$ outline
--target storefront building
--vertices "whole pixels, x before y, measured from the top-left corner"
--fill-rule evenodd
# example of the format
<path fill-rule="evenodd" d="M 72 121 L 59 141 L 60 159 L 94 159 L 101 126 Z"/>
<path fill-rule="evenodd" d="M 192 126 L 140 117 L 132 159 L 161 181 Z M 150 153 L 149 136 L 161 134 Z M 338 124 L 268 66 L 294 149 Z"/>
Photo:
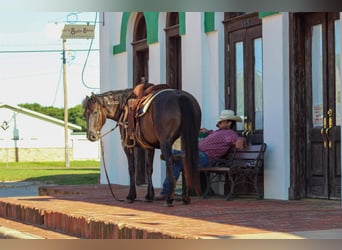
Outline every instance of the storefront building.
<path fill-rule="evenodd" d="M 337 199 L 341 198 L 341 71 L 341 38 L 341 13 L 290 13 L 286 12 L 272 13 L 259 12 L 253 13 L 223 12 L 144 12 L 138 13 L 118 12 L 106 13 L 101 18 L 106 21 L 100 27 L 100 81 L 101 91 L 134 87 L 142 78 L 152 83 L 168 83 L 171 87 L 185 90 L 193 94 L 200 103 L 202 111 L 202 127 L 215 128 L 215 122 L 221 110 L 225 108 L 234 109 L 245 121 L 238 126 L 239 131 L 251 134 L 268 145 L 265 157 L 263 180 L 265 198 L 282 200 L 310 198 Z M 116 131 L 104 139 L 106 163 L 112 183 L 128 184 L 129 180 L 126 159 L 121 146 L 119 133 Z M 156 151 L 154 162 L 153 182 L 156 187 L 160 187 L 165 176 L 165 167 Z M 107 122 L 103 130 L 111 129 L 115 122 Z M 101 183 L 106 183 L 106 179 L 101 169 Z"/>

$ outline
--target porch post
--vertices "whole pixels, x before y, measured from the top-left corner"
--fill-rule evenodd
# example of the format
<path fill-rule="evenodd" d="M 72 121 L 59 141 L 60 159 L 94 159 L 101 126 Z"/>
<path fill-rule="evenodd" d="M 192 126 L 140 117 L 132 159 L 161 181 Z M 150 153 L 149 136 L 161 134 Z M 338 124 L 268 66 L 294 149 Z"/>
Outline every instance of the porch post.
<path fill-rule="evenodd" d="M 264 197 L 267 199 L 272 199 L 289 200 L 288 190 L 290 185 L 290 132 L 289 97 L 289 22 L 288 13 L 280 13 L 273 15 L 264 17 L 262 21 L 263 53 L 263 79 L 264 113 L 264 140 L 268 146 L 265 154 L 264 171 Z"/>

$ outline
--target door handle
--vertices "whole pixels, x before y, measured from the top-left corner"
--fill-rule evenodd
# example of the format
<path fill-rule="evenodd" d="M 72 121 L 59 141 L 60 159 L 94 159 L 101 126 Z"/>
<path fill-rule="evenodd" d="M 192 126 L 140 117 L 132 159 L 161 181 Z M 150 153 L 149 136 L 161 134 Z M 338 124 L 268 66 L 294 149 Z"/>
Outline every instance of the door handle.
<path fill-rule="evenodd" d="M 328 133 L 327 129 L 328 129 L 326 125 L 327 125 L 327 118 L 325 117 L 323 117 L 323 127 L 321 129 L 321 135 L 323 139 L 323 144 L 324 148 L 327 148 L 327 131 Z"/>
<path fill-rule="evenodd" d="M 253 122 L 249 122 L 247 128 L 247 135 L 252 133 L 253 131 L 252 126 L 253 128 L 252 123 Z"/>
<path fill-rule="evenodd" d="M 247 136 L 248 128 L 247 116 L 245 116 L 244 119 L 244 131 L 242 132 L 242 136 L 243 135 Z"/>
<path fill-rule="evenodd" d="M 326 143 L 324 144 L 328 144 L 329 148 L 332 148 L 332 142 L 329 137 L 329 132 L 331 128 L 326 128 L 325 131 L 326 136 L 327 140 L 326 138 Z M 325 146 L 326 148 L 326 145 Z"/>
<path fill-rule="evenodd" d="M 331 108 L 330 108 L 327 113 L 328 115 L 328 128 L 326 130 L 326 134 L 328 142 L 329 149 L 330 148 L 332 148 L 332 142 L 330 138 L 329 137 L 329 132 L 330 130 L 333 126 L 333 112 Z"/>

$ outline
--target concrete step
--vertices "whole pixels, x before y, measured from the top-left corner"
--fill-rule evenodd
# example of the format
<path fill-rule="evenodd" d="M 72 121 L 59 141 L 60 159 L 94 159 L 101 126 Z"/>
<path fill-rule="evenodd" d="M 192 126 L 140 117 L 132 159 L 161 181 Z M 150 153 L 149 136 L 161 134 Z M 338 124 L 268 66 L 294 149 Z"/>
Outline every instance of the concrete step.
<path fill-rule="evenodd" d="M 0 239 L 79 239 L 76 237 L 57 232 L 33 225 L 27 224 L 5 218 L 0 218 Z"/>

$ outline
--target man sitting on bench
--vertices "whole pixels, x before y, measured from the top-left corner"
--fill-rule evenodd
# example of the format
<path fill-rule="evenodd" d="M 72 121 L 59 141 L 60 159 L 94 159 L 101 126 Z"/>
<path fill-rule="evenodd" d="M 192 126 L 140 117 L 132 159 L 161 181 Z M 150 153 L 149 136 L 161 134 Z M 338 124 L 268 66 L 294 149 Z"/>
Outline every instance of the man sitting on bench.
<path fill-rule="evenodd" d="M 207 167 L 210 160 L 220 158 L 224 156 L 230 149 L 233 145 L 237 148 L 242 148 L 245 143 L 245 138 L 239 137 L 236 131 L 236 122 L 242 122 L 242 119 L 238 116 L 236 116 L 234 111 L 230 110 L 223 110 L 221 113 L 216 125 L 219 128 L 216 130 L 208 130 L 204 128 L 201 128 L 200 132 L 208 135 L 205 138 L 199 141 L 199 167 Z M 182 159 L 175 159 L 174 170 L 173 174 L 176 181 L 178 180 L 180 173 L 183 169 L 183 163 Z M 163 188 L 160 194 L 160 197 L 156 197 L 156 199 L 165 199 L 165 198 L 169 191 L 169 182 L 167 178 L 163 181 Z M 173 154 L 181 154 L 184 152 L 177 150 L 173 150 Z"/>

